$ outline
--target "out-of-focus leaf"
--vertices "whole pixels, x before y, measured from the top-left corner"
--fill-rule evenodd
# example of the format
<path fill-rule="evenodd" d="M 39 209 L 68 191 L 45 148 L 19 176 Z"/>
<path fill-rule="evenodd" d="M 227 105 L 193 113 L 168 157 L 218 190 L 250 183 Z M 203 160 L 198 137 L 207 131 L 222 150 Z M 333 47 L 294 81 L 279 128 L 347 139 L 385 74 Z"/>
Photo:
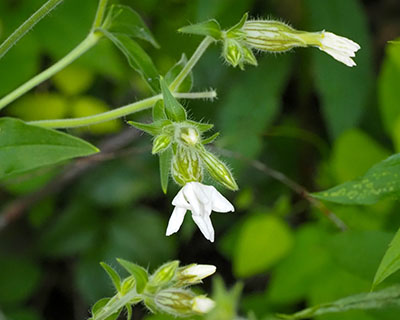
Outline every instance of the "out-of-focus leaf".
<path fill-rule="evenodd" d="M 400 154 L 395 154 L 371 167 L 364 176 L 352 181 L 347 182 L 324 191 L 311 194 L 316 198 L 329 201 L 345 204 L 372 204 L 382 199 L 389 197 L 397 199 L 400 189 L 400 176 L 399 172 L 400 168 Z"/>
<path fill-rule="evenodd" d="M 93 316 L 93 319 L 96 319 L 96 317 L 107 304 L 110 300 L 110 298 L 105 298 L 98 300 L 93 306 L 91 312 Z M 113 320 L 117 319 L 120 314 L 122 310 L 122 306 L 117 312 L 110 316 L 105 318 L 105 320 Z"/>
<path fill-rule="evenodd" d="M 124 5 L 115 4 L 111 6 L 108 12 L 105 20 L 102 27 L 112 33 L 117 33 L 124 34 L 131 37 L 138 38 L 145 40 L 151 43 L 154 47 L 158 48 L 159 46 L 152 34 L 138 13 L 131 8 Z"/>
<path fill-rule="evenodd" d="M 170 85 L 186 64 L 187 63 L 187 59 L 185 54 L 182 54 L 181 59 L 173 66 L 169 69 L 165 76 L 165 80 L 168 85 Z M 175 91 L 178 92 L 190 92 L 192 88 L 193 84 L 193 74 L 191 71 L 190 73 Z"/>
<path fill-rule="evenodd" d="M 279 218 L 269 215 L 253 215 L 245 221 L 240 232 L 233 259 L 233 269 L 235 274 L 239 277 L 247 277 L 264 272 L 279 261 L 288 253 L 291 248 L 293 241 L 291 233 L 287 225 Z"/>
<path fill-rule="evenodd" d="M 350 310 L 363 310 L 384 308 L 390 306 L 400 306 L 400 286 L 396 285 L 376 292 L 367 293 L 363 293 L 351 296 L 329 303 L 319 305 L 303 310 L 292 315 L 280 315 L 279 318 L 284 319 L 291 320 L 306 319 L 329 313 L 338 313 Z"/>
<path fill-rule="evenodd" d="M 22 302 L 30 297 L 40 283 L 40 275 L 41 273 L 38 265 L 33 262 L 26 259 L 9 257 L 2 257 L 0 260 L 1 269 L 0 276 L 1 291 L 0 289 L 0 302 L 1 304 Z"/>
<path fill-rule="evenodd" d="M 358 129 L 350 129 L 339 136 L 335 141 L 332 154 L 332 166 L 338 183 L 340 183 L 354 179 L 363 174 L 374 164 L 385 159 L 391 154 L 366 134 Z"/>
<path fill-rule="evenodd" d="M 165 194 L 167 193 L 168 185 L 169 181 L 170 165 L 172 157 L 172 151 L 171 149 L 167 149 L 167 150 L 159 155 L 159 163 L 160 177 L 161 185 L 162 189 Z"/>
<path fill-rule="evenodd" d="M 33 125 L 29 125 L 19 120 L 11 118 L 1 118 L 0 123 L 1 132 L 0 139 L 0 177 L 5 177 L 16 173 L 20 173 L 31 169 L 60 162 L 61 161 L 82 156 L 86 156 L 97 152 L 99 150 L 87 142 L 77 138 L 58 131 L 42 128 Z"/>
<path fill-rule="evenodd" d="M 178 30 L 179 32 L 191 34 L 201 35 L 206 36 L 210 36 L 216 40 L 220 40 L 222 38 L 221 29 L 221 28 L 218 22 L 214 19 L 182 27 Z"/>
<path fill-rule="evenodd" d="M 20 307 L 16 310 L 7 311 L 6 315 L 6 319 L 1 319 L 4 320 L 41 320 L 43 319 L 36 310 L 34 310 Z"/>
<path fill-rule="evenodd" d="M 53 93 L 37 93 L 35 94 L 29 94 L 25 96 L 18 100 L 10 106 L 7 110 L 8 114 L 22 119 L 28 121 L 42 120 L 51 119 L 59 119 L 64 118 L 68 111 L 68 103 L 67 99 L 63 96 L 59 94 Z"/>
<path fill-rule="evenodd" d="M 107 104 L 103 101 L 97 98 L 89 96 L 80 96 L 72 101 L 70 108 L 72 117 L 84 117 L 105 112 L 109 111 L 110 109 Z M 105 134 L 114 132 L 121 128 L 121 123 L 118 119 L 114 119 L 109 121 L 84 127 L 79 128 L 79 131 L 88 131 L 94 134 Z"/>
<path fill-rule="evenodd" d="M 388 277 L 400 269 L 400 228 L 391 242 L 388 249 L 385 254 L 383 258 L 375 275 L 373 283 L 373 287 L 375 287 L 383 281 Z"/>
<path fill-rule="evenodd" d="M 118 274 L 112 267 L 107 264 L 103 262 L 100 263 L 100 264 L 107 273 L 112 281 L 115 287 L 118 292 L 121 290 L 121 280 L 119 275 Z"/>
<path fill-rule="evenodd" d="M 146 270 L 142 267 L 136 264 L 123 259 L 117 259 L 117 260 L 121 265 L 125 269 L 135 278 L 136 282 L 136 290 L 139 294 L 142 293 L 148 281 L 148 274 Z"/>
<path fill-rule="evenodd" d="M 169 89 L 165 79 L 161 77 L 160 78 L 160 83 L 165 109 L 165 111 L 169 119 L 173 121 L 180 122 L 186 120 L 187 117 L 186 112 L 184 108 L 171 93 Z"/>
<path fill-rule="evenodd" d="M 94 74 L 87 69 L 76 65 L 70 65 L 55 75 L 52 79 L 56 87 L 65 94 L 71 96 L 80 94 L 88 90 L 93 83 L 94 79 Z M 62 118 L 60 117 L 53 117 L 56 118 Z"/>
<path fill-rule="evenodd" d="M 378 80 L 378 90 L 379 106 L 382 117 L 384 128 L 389 135 L 399 136 L 394 129 L 396 123 L 400 118 L 400 110 L 399 106 L 400 98 L 400 91 L 397 84 L 400 82 L 400 46 L 387 45 L 386 50 L 386 54 L 382 66 Z"/>
<path fill-rule="evenodd" d="M 105 30 L 102 30 L 103 34 L 113 42 L 120 51 L 124 54 L 127 59 L 130 66 L 139 73 L 152 90 L 154 92 L 159 92 L 160 90 L 158 78 L 159 74 L 152 60 L 149 56 L 141 47 L 141 46 L 128 36 L 124 34 L 116 34 L 109 32 Z"/>
<path fill-rule="evenodd" d="M 304 0 L 305 8 L 304 16 L 309 20 L 308 30 L 326 30 L 351 39 L 360 44 L 361 48 L 355 59 L 357 64 L 355 68 L 350 68 L 335 60 L 330 56 L 314 48 L 313 56 L 315 83 L 321 97 L 322 111 L 331 137 L 336 139 L 343 131 L 357 126 L 370 96 L 372 81 L 371 47 L 364 10 L 358 0 Z"/>

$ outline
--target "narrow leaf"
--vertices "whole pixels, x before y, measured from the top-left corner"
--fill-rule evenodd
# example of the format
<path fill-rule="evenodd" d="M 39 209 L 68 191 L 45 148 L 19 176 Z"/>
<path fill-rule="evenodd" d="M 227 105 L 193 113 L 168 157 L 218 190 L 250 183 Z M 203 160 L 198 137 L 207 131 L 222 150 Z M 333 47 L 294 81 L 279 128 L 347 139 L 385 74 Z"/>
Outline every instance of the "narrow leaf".
<path fill-rule="evenodd" d="M 166 151 L 159 155 L 160 170 L 160 174 L 161 186 L 164 193 L 165 194 L 167 193 L 169 178 L 170 169 L 172 156 L 172 151 L 171 149 L 167 149 Z"/>
<path fill-rule="evenodd" d="M 148 274 L 146 270 L 142 267 L 138 265 L 128 261 L 121 259 L 117 259 L 118 263 L 120 263 L 122 267 L 123 267 L 135 278 L 136 282 L 136 290 L 138 293 L 142 293 L 148 281 Z"/>
<path fill-rule="evenodd" d="M 185 54 L 182 54 L 181 59 L 167 72 L 165 76 L 165 81 L 169 86 L 178 75 L 187 63 L 187 59 Z M 179 92 L 190 92 L 192 88 L 193 84 L 193 74 L 194 73 L 190 72 L 189 76 L 187 76 L 177 89 L 176 91 Z"/>
<path fill-rule="evenodd" d="M 389 247 L 384 256 L 375 275 L 373 283 L 373 288 L 375 287 L 383 281 L 388 277 L 400 269 L 400 228 L 389 245 Z"/>
<path fill-rule="evenodd" d="M 167 118 L 165 111 L 164 103 L 163 100 L 160 100 L 154 105 L 152 114 L 153 116 L 153 121 L 164 120 L 168 119 Z"/>
<path fill-rule="evenodd" d="M 102 29 L 103 34 L 114 43 L 117 47 L 126 57 L 130 66 L 139 73 L 149 86 L 153 92 L 158 92 L 160 91 L 158 79 L 159 74 L 152 60 L 139 44 L 138 44 L 128 36 L 124 34 L 112 33 L 106 30 Z"/>
<path fill-rule="evenodd" d="M 203 123 L 190 120 L 185 121 L 192 125 L 196 127 L 200 132 L 205 132 L 211 130 L 214 126 L 213 124 Z"/>
<path fill-rule="evenodd" d="M 241 29 L 247 20 L 248 16 L 248 15 L 247 11 L 242 17 L 240 21 L 235 25 L 228 30 L 227 32 L 228 34 L 232 32 L 234 32 Z"/>
<path fill-rule="evenodd" d="M 132 318 L 132 308 L 130 304 L 126 304 L 125 307 L 127 312 L 126 317 L 127 320 L 131 320 Z"/>
<path fill-rule="evenodd" d="M 124 5 L 115 4 L 111 6 L 108 12 L 105 20 L 102 27 L 103 28 L 112 33 L 117 33 L 124 34 L 128 36 L 141 39 L 150 42 L 154 47 L 159 48 L 159 46 L 152 34 L 138 13 L 131 8 Z"/>
<path fill-rule="evenodd" d="M 186 26 L 179 29 L 178 31 L 183 33 L 194 34 L 213 37 L 215 40 L 219 40 L 223 37 L 222 36 L 221 28 L 217 20 L 214 19 L 196 24 Z"/>
<path fill-rule="evenodd" d="M 373 204 L 380 200 L 388 197 L 397 198 L 400 190 L 400 154 L 396 154 L 376 164 L 367 171 L 365 175 L 355 180 L 343 183 L 328 190 L 312 194 L 315 198 L 345 204 Z"/>
<path fill-rule="evenodd" d="M 171 93 L 166 82 L 165 81 L 162 77 L 160 77 L 160 81 L 161 91 L 163 95 L 164 104 L 166 113 L 169 119 L 179 122 L 186 120 L 186 112 L 184 108 L 176 99 Z"/>
<path fill-rule="evenodd" d="M 161 133 L 162 129 L 162 127 L 160 123 L 155 122 L 151 124 L 141 123 L 132 121 L 128 121 L 127 123 L 132 126 L 149 134 L 155 136 Z"/>
<path fill-rule="evenodd" d="M 53 130 L 27 124 L 20 120 L 12 118 L 1 118 L 0 123 L 0 179 L 13 174 L 25 172 L 39 167 L 53 164 L 72 158 L 90 155 L 99 151 L 97 148 L 85 141 L 67 134 Z"/>
<path fill-rule="evenodd" d="M 218 132 L 217 132 L 211 136 L 207 138 L 202 140 L 202 144 L 204 145 L 209 144 L 215 141 L 216 138 L 218 137 L 220 133 Z"/>
<path fill-rule="evenodd" d="M 110 266 L 107 264 L 103 262 L 99 262 L 102 267 L 107 273 L 114 285 L 117 291 L 120 292 L 121 290 L 121 281 L 120 277 L 116 271 Z"/>
<path fill-rule="evenodd" d="M 105 298 L 101 299 L 94 304 L 91 311 L 92 315 L 92 318 L 90 319 L 96 320 L 98 316 L 100 316 L 103 309 L 110 301 L 112 299 L 108 298 Z M 115 311 L 114 313 L 109 316 L 105 318 L 102 319 L 106 320 L 113 320 L 117 319 L 121 312 L 122 308 L 119 308 L 121 309 Z"/>

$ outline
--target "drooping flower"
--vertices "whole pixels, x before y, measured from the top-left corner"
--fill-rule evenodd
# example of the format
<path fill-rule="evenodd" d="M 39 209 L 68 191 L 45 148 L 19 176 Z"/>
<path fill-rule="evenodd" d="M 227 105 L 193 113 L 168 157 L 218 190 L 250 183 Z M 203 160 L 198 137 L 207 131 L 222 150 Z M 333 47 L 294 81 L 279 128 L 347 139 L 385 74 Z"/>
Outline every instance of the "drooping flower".
<path fill-rule="evenodd" d="M 191 210 L 193 219 L 207 240 L 214 242 L 214 231 L 210 217 L 212 211 L 221 212 L 233 212 L 235 207 L 224 197 L 219 193 L 215 187 L 205 185 L 199 182 L 187 182 L 172 201 L 172 203 L 175 207 L 169 221 L 166 234 L 168 236 L 178 231 L 183 222 L 187 210 Z"/>

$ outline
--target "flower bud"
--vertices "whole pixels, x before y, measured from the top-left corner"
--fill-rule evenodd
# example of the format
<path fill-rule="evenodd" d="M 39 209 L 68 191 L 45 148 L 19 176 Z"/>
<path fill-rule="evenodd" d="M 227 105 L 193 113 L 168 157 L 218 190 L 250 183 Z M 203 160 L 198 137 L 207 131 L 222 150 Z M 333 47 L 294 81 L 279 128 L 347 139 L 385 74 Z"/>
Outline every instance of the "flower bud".
<path fill-rule="evenodd" d="M 212 310 L 215 306 L 215 302 L 211 299 L 204 296 L 198 296 L 193 299 L 193 301 L 192 310 L 197 313 L 198 313 L 202 314 L 207 313 Z"/>
<path fill-rule="evenodd" d="M 227 188 L 236 191 L 238 187 L 236 182 L 232 174 L 225 164 L 214 155 L 206 150 L 202 147 L 199 153 L 202 160 L 206 167 L 209 174 L 217 181 Z"/>
<path fill-rule="evenodd" d="M 170 135 L 163 134 L 159 134 L 154 140 L 153 143 L 152 154 L 157 154 L 157 153 L 165 151 L 171 144 L 172 139 Z"/>
<path fill-rule="evenodd" d="M 242 63 L 243 57 L 242 49 L 241 46 L 237 40 L 227 38 L 224 42 L 223 55 L 223 56 L 229 64 L 230 64 L 234 67 L 235 67 Z"/>
<path fill-rule="evenodd" d="M 199 157 L 197 150 L 182 146 L 178 145 L 176 151 L 173 156 L 171 169 L 172 175 L 177 184 L 182 185 L 182 186 L 189 182 L 198 181 L 202 181 L 202 170 L 201 161 Z"/>
<path fill-rule="evenodd" d="M 192 292 L 188 290 L 178 289 L 167 289 L 161 291 L 155 295 L 154 300 L 155 304 L 159 310 L 176 316 L 186 316 L 193 315 L 194 311 L 192 310 L 193 302 L 195 296 Z"/>
<path fill-rule="evenodd" d="M 185 286 L 187 285 L 191 285 L 202 282 L 201 281 L 201 280 L 215 273 L 216 269 L 217 268 L 213 265 L 191 264 L 193 265 L 186 266 L 178 269 L 176 278 L 177 278 L 179 285 Z"/>
<path fill-rule="evenodd" d="M 181 128 L 178 128 L 178 140 L 184 144 L 188 146 L 194 146 L 200 142 L 200 135 L 197 129 L 193 127 L 185 127 Z"/>
<path fill-rule="evenodd" d="M 249 20 L 244 23 L 243 30 L 245 33 L 244 43 L 245 43 L 252 48 L 258 49 L 264 51 L 281 52 L 289 50 L 295 47 L 305 47 L 309 44 L 300 36 L 306 32 L 299 31 L 282 22 L 270 20 Z"/>
<path fill-rule="evenodd" d="M 179 261 L 174 261 L 166 263 L 157 269 L 152 276 L 148 284 L 148 287 L 156 289 L 161 288 L 169 283 L 174 277 L 177 269 L 179 265 Z"/>

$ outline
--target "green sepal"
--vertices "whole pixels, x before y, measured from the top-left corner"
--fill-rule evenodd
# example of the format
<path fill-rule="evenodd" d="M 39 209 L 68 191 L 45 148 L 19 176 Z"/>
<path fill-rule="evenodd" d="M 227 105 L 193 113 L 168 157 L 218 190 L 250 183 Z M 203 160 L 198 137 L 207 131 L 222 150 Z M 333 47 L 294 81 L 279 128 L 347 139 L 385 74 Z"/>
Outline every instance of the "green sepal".
<path fill-rule="evenodd" d="M 106 272 L 110 278 L 114 285 L 117 291 L 120 292 L 121 290 L 121 281 L 120 277 L 116 271 L 110 266 L 107 264 L 103 262 L 99 262 L 102 267 Z"/>
<path fill-rule="evenodd" d="M 178 32 L 184 33 L 200 35 L 206 36 L 210 36 L 216 40 L 221 40 L 222 38 L 222 33 L 221 28 L 217 20 L 213 19 L 210 20 L 191 25 L 185 26 L 177 30 L 180 31 Z"/>
<path fill-rule="evenodd" d="M 176 99 L 172 94 L 169 89 L 167 84 L 163 77 L 160 76 L 160 82 L 161 90 L 163 97 L 166 114 L 169 119 L 173 121 L 180 122 L 185 121 L 187 118 L 186 111 L 184 108 Z"/>
<path fill-rule="evenodd" d="M 207 138 L 202 140 L 202 144 L 204 145 L 214 142 L 217 137 L 218 137 L 220 133 L 218 132 L 217 132 L 211 136 Z"/>
<path fill-rule="evenodd" d="M 175 260 L 175 261 L 168 262 L 163 265 L 157 269 L 151 277 L 149 282 L 149 286 L 159 289 L 163 287 L 169 283 L 174 277 L 177 269 L 179 266 L 179 261 Z"/>
<path fill-rule="evenodd" d="M 185 54 L 183 53 L 180 60 L 173 66 L 168 71 L 165 76 L 165 80 L 168 85 L 170 85 L 182 70 L 186 64 L 187 63 L 187 59 Z M 175 91 L 178 92 L 190 92 L 192 88 L 193 84 L 193 74 L 191 71 L 189 74 L 183 81 Z"/>
<path fill-rule="evenodd" d="M 172 137 L 170 135 L 164 134 L 160 134 L 154 139 L 153 143 L 152 154 L 162 153 L 163 152 L 170 146 L 172 141 Z"/>
<path fill-rule="evenodd" d="M 173 123 L 172 122 L 168 120 L 160 120 L 149 124 L 141 123 L 133 121 L 127 121 L 128 124 L 151 135 L 156 136 L 162 133 L 163 126 L 164 127 L 169 125 Z"/>
<path fill-rule="evenodd" d="M 227 36 L 230 37 L 234 37 L 241 36 L 242 34 L 241 30 L 247 20 L 248 16 L 248 15 L 247 11 L 242 17 L 238 23 L 229 29 L 227 31 Z"/>
<path fill-rule="evenodd" d="M 205 132 L 211 130 L 214 126 L 213 124 L 203 123 L 190 120 L 187 120 L 186 122 L 191 125 L 195 126 L 200 132 Z"/>
<path fill-rule="evenodd" d="M 118 263 L 125 269 L 135 278 L 136 282 L 136 290 L 138 294 L 142 293 L 148 281 L 148 272 L 142 267 L 138 265 L 123 259 L 117 259 Z"/>
<path fill-rule="evenodd" d="M 165 111 L 164 103 L 163 100 L 158 100 L 160 101 L 157 101 L 153 108 L 152 112 L 153 120 L 154 121 L 162 120 L 166 120 L 167 118 Z"/>
<path fill-rule="evenodd" d="M 167 192 L 169 180 L 169 177 L 171 165 L 172 155 L 172 151 L 171 149 L 167 149 L 166 151 L 160 154 L 159 155 L 160 175 L 161 186 L 164 193 L 165 195 Z"/>

